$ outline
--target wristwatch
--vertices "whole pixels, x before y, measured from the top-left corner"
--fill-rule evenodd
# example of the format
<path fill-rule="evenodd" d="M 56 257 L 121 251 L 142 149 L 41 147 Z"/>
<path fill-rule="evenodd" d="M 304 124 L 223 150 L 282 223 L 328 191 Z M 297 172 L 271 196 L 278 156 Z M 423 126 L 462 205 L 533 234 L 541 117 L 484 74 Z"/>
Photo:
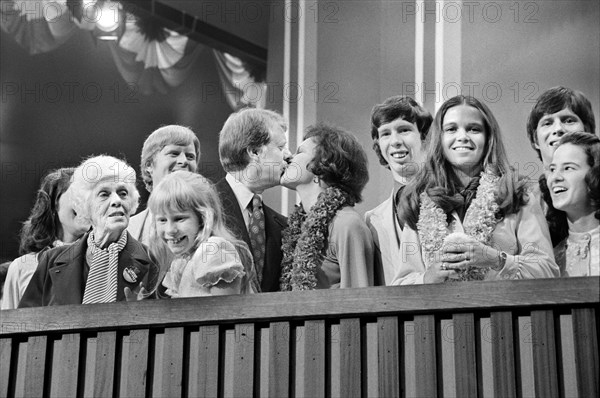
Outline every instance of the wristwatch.
<path fill-rule="evenodd" d="M 503 251 L 501 251 L 498 256 L 499 261 L 498 264 L 494 265 L 493 265 L 490 267 L 492 270 L 499 271 L 503 269 L 506 263 L 507 257 L 507 253 Z"/>

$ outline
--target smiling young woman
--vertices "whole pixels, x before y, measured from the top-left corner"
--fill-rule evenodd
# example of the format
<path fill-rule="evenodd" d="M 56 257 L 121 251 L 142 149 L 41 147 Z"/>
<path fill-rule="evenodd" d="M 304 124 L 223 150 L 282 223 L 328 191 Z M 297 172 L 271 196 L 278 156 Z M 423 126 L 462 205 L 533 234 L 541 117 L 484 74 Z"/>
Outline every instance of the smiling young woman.
<path fill-rule="evenodd" d="M 541 278 L 558 276 L 558 268 L 553 258 L 549 234 L 539 202 L 530 199 L 526 189 L 526 181 L 516 175 L 509 165 L 498 123 L 488 107 L 473 97 L 457 96 L 446 101 L 436 114 L 430 133 L 425 166 L 406 188 L 405 197 L 399 208 L 400 217 L 407 222 L 401 236 L 399 268 L 392 284 L 440 283 L 449 280 L 480 280 Z"/>
<path fill-rule="evenodd" d="M 600 140 L 596 135 L 585 132 L 574 132 L 562 137 L 550 163 L 547 179 L 552 200 L 547 217 L 553 240 L 556 244 L 554 250 L 556 259 L 562 276 L 591 276 L 600 274 Z"/>

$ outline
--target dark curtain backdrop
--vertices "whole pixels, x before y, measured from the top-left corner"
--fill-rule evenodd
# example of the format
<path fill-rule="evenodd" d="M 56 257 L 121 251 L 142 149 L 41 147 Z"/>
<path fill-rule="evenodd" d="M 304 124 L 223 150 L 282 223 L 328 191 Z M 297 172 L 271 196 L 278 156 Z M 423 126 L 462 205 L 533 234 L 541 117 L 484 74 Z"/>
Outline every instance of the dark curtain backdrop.
<path fill-rule="evenodd" d="M 218 160 L 217 141 L 220 128 L 231 111 L 222 94 L 214 60 L 208 53 L 196 61 L 195 71 L 185 83 L 165 95 L 159 94 L 144 96 L 123 81 L 115 66 L 107 43 L 95 40 L 89 32 L 80 31 L 64 45 L 52 52 L 31 56 L 14 42 L 8 34 L 0 33 L 1 122 L 0 135 L 0 261 L 11 260 L 18 256 L 18 235 L 22 222 L 27 218 L 42 176 L 50 169 L 67 166 L 75 166 L 88 156 L 103 153 L 124 158 L 135 168 L 138 175 L 138 188 L 142 196 L 140 210 L 144 209 L 147 196 L 139 175 L 140 152 L 145 137 L 158 127 L 167 124 L 180 124 L 192 127 L 202 144 L 201 173 L 214 180 L 224 175 Z"/>

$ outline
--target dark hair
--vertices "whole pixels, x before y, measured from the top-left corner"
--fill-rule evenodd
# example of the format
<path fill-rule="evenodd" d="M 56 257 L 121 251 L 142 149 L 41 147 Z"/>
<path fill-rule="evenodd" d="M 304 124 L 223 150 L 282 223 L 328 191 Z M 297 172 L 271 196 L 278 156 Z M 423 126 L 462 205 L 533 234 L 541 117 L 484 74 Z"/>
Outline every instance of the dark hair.
<path fill-rule="evenodd" d="M 307 128 L 304 140 L 311 138 L 316 139 L 315 157 L 308 166 L 309 170 L 327 184 L 341 189 L 349 194 L 354 204 L 362 201 L 362 192 L 369 178 L 368 171 L 368 163 L 366 154 L 358 140 L 350 133 L 338 127 L 324 123 L 318 123 Z"/>
<path fill-rule="evenodd" d="M 374 142 L 373 147 L 379 159 L 380 164 L 389 168 L 388 164 L 384 157 L 382 156 L 378 141 L 379 137 L 378 130 L 382 125 L 389 123 L 399 118 L 416 125 L 423 142 L 426 138 L 433 119 L 432 115 L 412 98 L 405 96 L 394 96 L 385 100 L 384 103 L 375 105 L 372 110 L 371 119 L 371 136 Z"/>
<path fill-rule="evenodd" d="M 19 253 L 22 255 L 32 252 L 38 252 L 47 247 L 51 246 L 53 242 L 60 238 L 60 234 L 62 226 L 58 216 L 58 201 L 61 195 L 65 193 L 69 187 L 75 168 L 62 168 L 50 171 L 43 179 L 40 188 L 37 193 L 37 197 L 28 219 L 24 223 L 20 233 L 20 242 Z"/>
<path fill-rule="evenodd" d="M 542 159 L 540 150 L 535 146 L 537 143 L 537 126 L 540 120 L 544 115 L 558 112 L 563 109 L 568 108 L 576 114 L 581 120 L 584 126 L 585 130 L 594 134 L 595 132 L 595 119 L 590 101 L 585 96 L 582 92 L 570 89 L 562 86 L 558 86 L 549 89 L 542 93 L 528 116 L 527 125 L 527 134 L 531 145 L 537 153 L 540 160 Z"/>
<path fill-rule="evenodd" d="M 287 123 L 281 115 L 273 111 L 263 109 L 245 108 L 235 113 L 231 114 L 224 124 L 219 136 L 219 155 L 222 166 L 226 172 L 230 172 L 242 170 L 248 166 L 250 159 L 247 149 L 258 149 L 265 145 L 269 144 L 271 139 L 270 130 L 275 126 L 281 127 L 284 131 L 287 130 Z"/>
<path fill-rule="evenodd" d="M 591 203 L 595 211 L 594 217 L 600 221 L 600 139 L 594 134 L 587 132 L 574 132 L 564 135 L 561 139 L 558 146 L 569 143 L 570 144 L 581 147 L 586 155 L 587 163 L 591 169 L 586 173 L 585 180 L 588 195 Z M 553 245 L 555 246 L 568 236 L 568 225 L 566 212 L 554 208 L 551 198 L 546 179 L 540 179 L 540 188 L 545 200 L 548 205 L 548 210 L 546 216 L 550 230 Z"/>
<path fill-rule="evenodd" d="M 478 109 L 483 119 L 486 135 L 486 141 L 483 157 L 480 165 L 483 170 L 488 169 L 500 178 L 497 200 L 501 214 L 506 215 L 518 212 L 525 203 L 526 179 L 518 177 L 510 166 L 502 138 L 499 125 L 491 110 L 483 103 L 473 97 L 459 95 L 445 101 L 436 114 L 427 141 L 427 153 L 425 163 L 413 180 L 405 189 L 405 199 L 401 203 L 399 211 L 400 219 L 416 231 L 419 214 L 420 204 L 420 194 L 425 191 L 437 205 L 447 212 L 453 203 L 452 197 L 460 191 L 460 181 L 453 167 L 445 157 L 442 143 L 443 123 L 446 112 L 455 106 L 466 105 Z"/>

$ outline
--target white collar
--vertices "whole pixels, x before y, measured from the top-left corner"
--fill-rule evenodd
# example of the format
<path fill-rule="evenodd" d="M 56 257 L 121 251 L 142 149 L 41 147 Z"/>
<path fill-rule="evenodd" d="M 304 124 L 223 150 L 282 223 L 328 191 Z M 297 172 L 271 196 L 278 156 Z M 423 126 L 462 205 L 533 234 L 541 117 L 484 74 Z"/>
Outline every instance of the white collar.
<path fill-rule="evenodd" d="M 242 210 L 246 209 L 251 202 L 255 194 L 245 185 L 241 182 L 236 179 L 232 174 L 228 173 L 225 178 L 231 187 L 235 195 Z M 262 202 L 262 195 L 259 194 L 259 196 Z"/>

